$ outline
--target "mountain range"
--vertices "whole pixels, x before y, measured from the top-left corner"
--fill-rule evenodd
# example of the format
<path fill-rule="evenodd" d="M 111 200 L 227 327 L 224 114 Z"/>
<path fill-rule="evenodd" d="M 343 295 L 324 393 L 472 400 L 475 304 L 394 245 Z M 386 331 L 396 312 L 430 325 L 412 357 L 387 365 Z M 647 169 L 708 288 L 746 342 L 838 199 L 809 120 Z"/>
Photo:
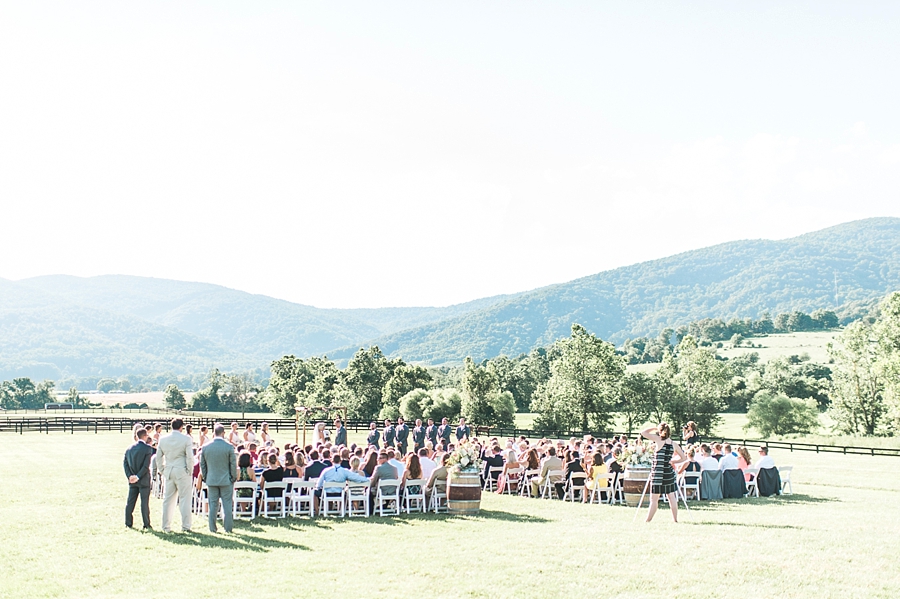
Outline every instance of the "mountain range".
<path fill-rule="evenodd" d="M 762 312 L 810 311 L 820 308 L 840 309 L 847 313 L 867 308 L 891 290 L 900 289 L 900 218 L 877 218 L 851 222 L 786 240 L 755 240 L 735 241 L 607 271 L 579 279 L 513 295 L 491 297 L 442 308 L 322 309 L 208 284 L 119 275 L 85 278 L 57 275 L 14 281 L 0 279 L 0 377 L 59 378 L 73 376 L 111 376 L 157 372 L 196 373 L 215 366 L 225 370 L 264 367 L 284 354 L 303 356 L 326 354 L 342 363 L 360 347 L 376 344 L 386 353 L 410 361 L 437 364 L 459 361 L 467 355 L 479 359 L 501 354 L 516 355 L 568 335 L 572 323 L 577 321 L 602 338 L 616 342 L 707 317 L 758 317 Z"/>

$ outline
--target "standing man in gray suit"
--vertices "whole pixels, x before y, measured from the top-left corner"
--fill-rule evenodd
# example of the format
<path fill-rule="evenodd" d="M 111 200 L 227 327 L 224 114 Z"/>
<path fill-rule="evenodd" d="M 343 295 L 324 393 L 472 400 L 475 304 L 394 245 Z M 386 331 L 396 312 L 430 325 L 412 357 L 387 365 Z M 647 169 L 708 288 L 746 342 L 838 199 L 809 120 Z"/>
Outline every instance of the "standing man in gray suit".
<path fill-rule="evenodd" d="M 171 422 L 172 432 L 160 438 L 157 449 L 156 460 L 156 470 L 162 472 L 165 478 L 165 493 L 163 503 L 162 528 L 163 532 L 170 532 L 174 506 L 177 501 L 181 514 L 182 530 L 190 533 L 192 522 L 192 473 L 194 464 L 193 451 L 193 444 L 191 438 L 181 432 L 183 425 L 183 419 L 175 418 Z"/>
<path fill-rule="evenodd" d="M 237 461 L 234 447 L 224 440 L 225 429 L 222 424 L 216 423 L 214 430 L 214 440 L 206 445 L 201 449 L 200 468 L 202 479 L 207 484 L 208 492 L 209 527 L 210 532 L 216 532 L 216 517 L 221 499 L 224 518 L 224 527 L 226 532 L 231 532 L 233 525 L 233 494 L 234 484 L 237 478 Z"/>

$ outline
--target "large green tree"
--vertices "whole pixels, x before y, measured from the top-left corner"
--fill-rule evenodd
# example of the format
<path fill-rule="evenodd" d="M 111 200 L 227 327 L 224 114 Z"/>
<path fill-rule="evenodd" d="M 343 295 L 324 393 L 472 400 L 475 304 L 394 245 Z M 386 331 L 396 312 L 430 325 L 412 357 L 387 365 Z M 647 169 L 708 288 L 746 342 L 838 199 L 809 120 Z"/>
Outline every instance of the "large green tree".
<path fill-rule="evenodd" d="M 390 379 L 397 364 L 387 359 L 377 346 L 359 349 L 350 360 L 343 374 L 343 383 L 349 393 L 347 400 L 348 413 L 351 418 L 373 418 L 377 417 L 383 405 L 383 395 L 385 386 Z"/>
<path fill-rule="evenodd" d="M 620 384 L 625 372 L 625 360 L 617 354 L 613 346 L 590 333 L 581 324 L 573 324 L 571 336 L 557 342 L 559 357 L 550 363 L 551 377 L 541 388 L 532 406 L 540 412 L 535 424 L 544 428 L 567 429 L 579 427 L 586 431 L 590 425 L 601 431 L 608 431 L 612 429 L 614 411 L 620 396 Z"/>
<path fill-rule="evenodd" d="M 838 431 L 849 434 L 875 435 L 878 430 L 887 411 L 885 400 L 886 369 L 881 354 L 876 332 L 869 323 L 858 321 L 848 325 L 838 338 L 828 345 L 829 354 L 834 362 L 832 400 L 830 413 Z"/>

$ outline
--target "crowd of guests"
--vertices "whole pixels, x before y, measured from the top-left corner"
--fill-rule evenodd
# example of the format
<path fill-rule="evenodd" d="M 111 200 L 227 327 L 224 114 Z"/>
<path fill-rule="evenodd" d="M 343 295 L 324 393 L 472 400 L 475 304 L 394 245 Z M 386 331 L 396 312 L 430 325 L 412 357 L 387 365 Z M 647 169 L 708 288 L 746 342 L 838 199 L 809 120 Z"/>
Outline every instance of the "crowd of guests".
<path fill-rule="evenodd" d="M 412 428 L 401 418 L 395 423 L 387 419 L 381 429 L 372 422 L 365 444 L 347 443 L 347 430 L 339 419 L 334 420 L 332 430 L 326 430 L 324 423 L 315 424 L 312 443 L 301 446 L 295 443 L 277 444 L 265 422 L 257 430 L 251 422 L 242 428 L 235 422 L 212 431 L 206 426 L 196 427 L 173 420 L 173 434 L 164 435 L 162 424 L 135 425 L 135 442 L 147 446 L 138 453 L 149 455 L 149 479 L 172 483 L 153 455 L 168 436 L 177 436 L 190 453 L 188 457 L 191 488 L 199 490 L 203 487 L 202 456 L 209 444 L 219 438 L 230 446 L 235 462 L 234 481 L 258 483 L 261 498 L 266 495 L 265 485 L 289 479 L 315 480 L 316 510 L 325 482 L 369 482 L 374 495 L 380 480 L 397 480 L 401 490 L 411 483 L 428 498 L 435 488 L 447 483 L 447 461 L 459 442 L 472 442 L 482 461 L 482 484 L 486 490 L 539 497 L 542 489 L 552 488 L 556 497 L 562 499 L 573 476 L 579 480 L 578 500 L 585 501 L 596 492 L 605 500 L 614 492 L 618 477 L 625 469 L 621 457 L 640 443 L 640 439 L 629 440 L 625 435 L 604 439 L 588 436 L 566 440 L 515 438 L 476 438 L 463 418 L 454 428 L 445 418 L 440 424 L 416 420 Z M 680 475 L 697 471 L 763 468 L 774 465 L 765 448 L 760 448 L 761 459 L 753 465 L 746 447 L 701 443 L 692 422 L 683 431 L 687 459 L 678 466 Z M 135 500 L 143 494 L 135 491 L 129 498 L 126 521 L 130 527 Z M 182 513 L 182 528 L 190 528 L 190 520 L 180 496 L 178 503 Z M 125 468 L 130 484 L 139 467 L 129 467 L 127 452 Z M 168 530 L 171 510 L 164 505 L 163 528 Z M 255 490 L 242 488 L 236 492 L 239 497 L 251 496 Z M 280 496 L 281 490 L 272 488 L 271 497 Z"/>

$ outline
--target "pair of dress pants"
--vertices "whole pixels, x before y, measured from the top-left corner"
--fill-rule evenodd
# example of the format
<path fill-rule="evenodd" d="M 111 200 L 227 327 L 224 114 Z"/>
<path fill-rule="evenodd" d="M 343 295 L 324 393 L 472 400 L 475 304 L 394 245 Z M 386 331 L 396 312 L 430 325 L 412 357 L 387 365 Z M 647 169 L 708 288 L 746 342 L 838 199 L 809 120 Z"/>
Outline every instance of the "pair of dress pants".
<path fill-rule="evenodd" d="M 233 494 L 234 486 L 233 485 L 211 486 L 207 487 L 208 491 L 209 527 L 210 532 L 216 532 L 216 520 L 220 498 L 222 504 L 224 523 L 224 528 L 226 532 L 231 532 L 233 527 Z"/>
<path fill-rule="evenodd" d="M 140 497 L 141 509 L 141 514 L 144 528 L 150 528 L 150 510 L 149 506 L 150 486 L 129 485 L 129 492 L 126 507 L 125 520 L 126 526 L 133 527 L 133 513 L 139 496 Z"/>
<path fill-rule="evenodd" d="M 192 524 L 192 503 L 193 487 L 191 474 L 186 471 L 173 471 L 167 477 L 165 483 L 165 493 L 163 503 L 162 528 L 165 532 L 170 531 L 174 508 L 174 504 L 177 502 L 181 516 L 182 531 L 190 531 Z"/>

